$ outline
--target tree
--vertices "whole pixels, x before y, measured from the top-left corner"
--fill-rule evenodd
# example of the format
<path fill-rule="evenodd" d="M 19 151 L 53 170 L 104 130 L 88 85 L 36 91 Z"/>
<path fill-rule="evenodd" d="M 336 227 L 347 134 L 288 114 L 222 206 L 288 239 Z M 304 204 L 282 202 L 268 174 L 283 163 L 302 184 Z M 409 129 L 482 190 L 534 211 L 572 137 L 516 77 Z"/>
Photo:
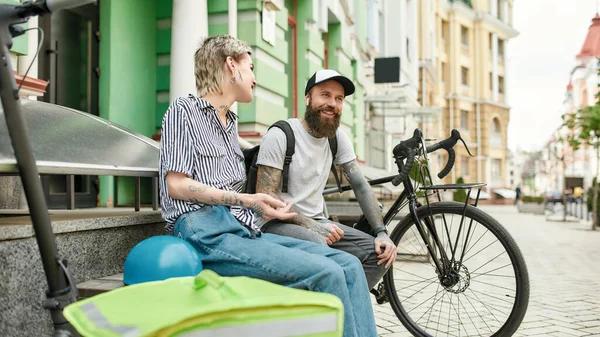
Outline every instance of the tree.
<path fill-rule="evenodd" d="M 465 189 L 458 189 L 454 191 L 453 196 L 453 200 L 459 202 L 466 202 L 467 198 L 467 194 Z M 456 182 L 456 184 L 464 184 L 464 179 L 461 177 L 459 177 Z"/>
<path fill-rule="evenodd" d="M 596 104 L 581 109 L 574 113 L 568 113 L 563 115 L 564 125 L 571 131 L 567 137 L 566 141 L 575 151 L 584 146 L 592 146 L 596 151 L 596 178 L 600 172 L 600 90 L 596 95 Z M 592 230 L 596 230 L 598 226 L 598 184 L 593 183 L 593 201 L 592 205 L 593 211 L 593 217 Z M 600 77 L 600 68 L 597 73 Z M 597 85 L 600 89 L 600 84 Z"/>

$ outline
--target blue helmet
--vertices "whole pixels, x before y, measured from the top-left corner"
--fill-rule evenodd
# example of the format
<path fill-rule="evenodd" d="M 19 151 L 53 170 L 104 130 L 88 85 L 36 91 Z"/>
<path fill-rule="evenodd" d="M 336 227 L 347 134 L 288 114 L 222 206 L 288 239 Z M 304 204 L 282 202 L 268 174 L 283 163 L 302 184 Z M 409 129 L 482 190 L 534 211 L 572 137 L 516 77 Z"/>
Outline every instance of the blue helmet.
<path fill-rule="evenodd" d="M 182 239 L 172 236 L 164 235 L 147 238 L 135 245 L 128 254 L 124 266 L 124 273 L 123 284 L 129 285 L 146 282 L 163 280 L 174 277 L 195 276 L 199 274 L 202 270 L 202 262 L 199 254 L 194 246 Z"/>

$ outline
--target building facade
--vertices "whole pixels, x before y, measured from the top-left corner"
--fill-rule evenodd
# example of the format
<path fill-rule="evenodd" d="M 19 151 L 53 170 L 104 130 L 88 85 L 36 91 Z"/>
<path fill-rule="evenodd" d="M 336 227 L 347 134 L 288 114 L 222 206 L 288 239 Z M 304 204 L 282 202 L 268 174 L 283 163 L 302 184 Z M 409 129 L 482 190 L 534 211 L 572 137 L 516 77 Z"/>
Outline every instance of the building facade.
<path fill-rule="evenodd" d="M 508 162 L 507 132 L 510 110 L 506 95 L 506 53 L 508 46 L 508 41 L 519 34 L 512 26 L 513 0 L 432 0 L 420 2 L 420 16 L 422 22 L 420 50 L 422 60 L 421 83 L 421 99 L 438 105 L 443 109 L 443 120 L 441 128 L 433 128 L 431 133 L 438 132 L 436 138 L 446 138 L 452 128 L 458 129 L 475 157 L 470 157 L 461 145 L 456 148 L 456 167 L 445 181 L 454 183 L 460 176 L 467 182 L 481 181 L 488 183 L 488 189 L 507 188 Z"/>
<path fill-rule="evenodd" d="M 204 37 L 220 34 L 231 34 L 249 43 L 252 49 L 257 83 L 254 102 L 234 105 L 233 109 L 239 116 L 240 137 L 251 143 L 258 143 L 270 125 L 279 119 L 304 116 L 304 89 L 306 81 L 318 69 L 329 68 L 335 69 L 355 82 L 357 92 L 346 99 L 341 124 L 353 143 L 359 162 L 367 163 L 366 137 L 368 120 L 366 99 L 374 89 L 372 69 L 374 57 L 383 54 L 385 22 L 381 17 L 387 1 L 380 0 L 152 0 L 100 0 L 91 4 L 40 18 L 38 24 L 45 32 L 41 53 L 29 75 L 49 82 L 45 92 L 36 93 L 42 100 L 88 112 L 159 141 L 162 118 L 171 101 L 180 96 L 195 92 L 193 53 Z M 76 204 L 82 207 L 130 205 L 133 201 L 133 179 L 123 178 L 78 176 L 76 180 Z M 15 44 L 13 62 L 19 68 L 33 57 L 26 49 L 35 50 L 38 40 L 36 34 L 29 34 L 29 40 L 21 38 Z M 45 185 L 49 196 L 61 194 L 65 177 L 49 177 Z M 142 197 L 150 194 L 151 182 L 142 180 Z M 416 97 L 416 86 L 410 94 Z"/>
<path fill-rule="evenodd" d="M 574 114 L 579 110 L 596 104 L 599 80 L 598 73 L 598 57 L 600 57 L 600 47 L 597 42 L 600 37 L 600 15 L 596 14 L 592 20 L 585 40 L 580 51 L 575 57 L 575 63 L 570 74 L 563 104 L 563 111 L 566 116 Z M 561 189 L 571 189 L 577 186 L 584 187 L 587 191 L 598 172 L 598 161 L 596 149 L 591 146 L 584 144 L 576 150 L 567 145 L 561 147 L 560 157 L 564 157 L 564 175 L 556 175 L 556 181 L 552 183 Z M 562 134 L 562 139 L 566 139 L 571 132 L 564 126 L 556 132 Z"/>

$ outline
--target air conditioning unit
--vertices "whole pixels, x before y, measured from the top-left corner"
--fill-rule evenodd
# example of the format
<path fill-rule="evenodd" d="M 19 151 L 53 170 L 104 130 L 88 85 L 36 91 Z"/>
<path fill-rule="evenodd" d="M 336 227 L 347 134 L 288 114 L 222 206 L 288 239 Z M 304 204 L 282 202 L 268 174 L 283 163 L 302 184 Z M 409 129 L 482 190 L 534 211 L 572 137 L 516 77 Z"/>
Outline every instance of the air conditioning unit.
<path fill-rule="evenodd" d="M 284 1 L 282 0 L 263 0 L 263 6 L 268 9 L 274 11 L 278 11 L 283 9 L 284 7 Z"/>

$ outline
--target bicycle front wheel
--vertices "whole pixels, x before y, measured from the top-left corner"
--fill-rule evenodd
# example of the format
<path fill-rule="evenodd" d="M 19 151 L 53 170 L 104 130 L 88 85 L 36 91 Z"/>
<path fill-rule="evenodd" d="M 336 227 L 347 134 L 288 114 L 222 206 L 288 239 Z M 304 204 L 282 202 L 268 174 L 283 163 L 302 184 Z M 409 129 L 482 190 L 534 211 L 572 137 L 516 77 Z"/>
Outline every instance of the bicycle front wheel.
<path fill-rule="evenodd" d="M 390 236 L 398 248 L 398 258 L 384 277 L 386 292 L 395 313 L 407 330 L 416 336 L 510 336 L 517 330 L 527 310 L 529 295 L 529 280 L 526 265 L 519 248 L 504 227 L 488 214 L 472 206 L 454 202 L 439 202 L 426 206 L 418 207 L 417 212 L 426 240 L 420 234 L 417 225 L 409 215 L 399 223 Z M 432 248 L 432 254 L 427 250 L 426 239 Z M 443 271 L 436 267 L 436 259 L 442 267 Z"/>

